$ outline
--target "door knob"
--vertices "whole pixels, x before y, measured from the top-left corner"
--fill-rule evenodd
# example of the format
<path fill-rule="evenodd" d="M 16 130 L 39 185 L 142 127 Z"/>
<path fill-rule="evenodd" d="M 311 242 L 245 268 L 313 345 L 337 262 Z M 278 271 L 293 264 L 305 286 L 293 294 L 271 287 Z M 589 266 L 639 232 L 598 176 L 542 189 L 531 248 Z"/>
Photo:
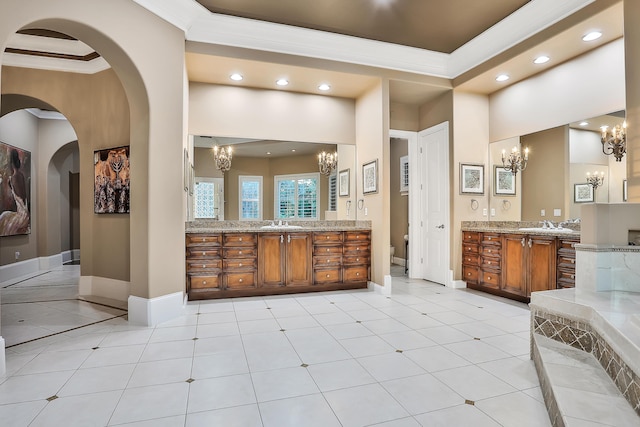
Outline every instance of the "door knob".
<path fill-rule="evenodd" d="M 442 224 L 440 225 L 435 227 L 439 229 L 443 229 L 445 228 L 444 224 Z"/>

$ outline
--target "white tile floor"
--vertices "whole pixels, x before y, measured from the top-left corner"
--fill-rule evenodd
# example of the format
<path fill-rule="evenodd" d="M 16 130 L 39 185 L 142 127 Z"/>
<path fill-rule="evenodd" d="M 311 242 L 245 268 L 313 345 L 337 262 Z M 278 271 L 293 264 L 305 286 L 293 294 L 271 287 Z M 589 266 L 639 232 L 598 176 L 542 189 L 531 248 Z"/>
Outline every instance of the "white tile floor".
<path fill-rule="evenodd" d="M 114 318 L 98 323 L 86 310 L 87 303 L 76 303 L 75 312 L 66 304 L 67 315 L 58 315 L 58 327 L 36 324 L 50 333 L 86 317 L 91 319 L 88 326 L 7 348 L 7 376 L 0 379 L 0 426 L 266 426 L 396 426 L 493 426 L 542 427 L 550 425 L 529 351 L 529 311 L 526 305 L 463 290 L 454 290 L 423 281 L 405 279 L 400 266 L 393 269 L 393 294 L 389 297 L 364 290 L 188 303 L 186 315 L 154 328 L 130 326 L 124 318 L 105 312 Z M 20 328 L 24 327 L 24 338 L 32 339 L 34 331 L 17 321 L 34 314 L 22 305 L 17 285 L 2 290 L 2 335 L 21 343 Z M 62 289 L 41 289 L 36 293 L 24 286 L 31 300 L 64 299 Z M 57 284 L 66 274 L 72 283 L 78 269 L 60 269 Z M 60 309 L 60 304 L 40 303 L 37 310 Z"/>

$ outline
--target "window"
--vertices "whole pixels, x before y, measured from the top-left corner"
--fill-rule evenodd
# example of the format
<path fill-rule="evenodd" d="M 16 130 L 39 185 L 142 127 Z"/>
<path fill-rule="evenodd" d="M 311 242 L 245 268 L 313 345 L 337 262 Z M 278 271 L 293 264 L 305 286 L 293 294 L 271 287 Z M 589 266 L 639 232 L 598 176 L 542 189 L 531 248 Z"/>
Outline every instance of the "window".
<path fill-rule="evenodd" d="M 400 191 L 403 193 L 408 193 L 409 189 L 409 169 L 408 156 L 404 156 L 400 158 Z"/>
<path fill-rule="evenodd" d="M 198 177 L 195 179 L 194 198 L 194 219 L 200 219 L 209 218 L 211 219 L 224 220 L 224 191 L 223 178 L 208 178 Z"/>
<path fill-rule="evenodd" d="M 239 220 L 262 220 L 262 176 L 239 176 Z"/>
<path fill-rule="evenodd" d="M 337 211 L 337 175 L 334 171 L 328 178 L 328 211 Z"/>
<path fill-rule="evenodd" d="M 274 186 L 275 190 L 274 199 L 274 219 L 306 219 L 315 220 L 319 219 L 319 209 L 320 205 L 319 198 L 319 173 L 310 173 L 312 174 L 290 175 L 282 175 L 274 177 Z"/>

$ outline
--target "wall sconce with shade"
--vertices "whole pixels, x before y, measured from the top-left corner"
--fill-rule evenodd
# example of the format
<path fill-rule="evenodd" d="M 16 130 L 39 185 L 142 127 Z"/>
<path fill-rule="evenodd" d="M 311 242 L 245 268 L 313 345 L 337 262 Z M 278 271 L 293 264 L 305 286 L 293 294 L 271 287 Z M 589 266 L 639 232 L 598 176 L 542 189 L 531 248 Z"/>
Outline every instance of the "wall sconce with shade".
<path fill-rule="evenodd" d="M 621 125 L 616 125 L 611 128 L 604 126 L 601 127 L 602 133 L 601 140 L 603 148 L 603 154 L 608 155 L 614 154 L 617 162 L 620 162 L 626 151 L 626 121 Z"/>
<path fill-rule="evenodd" d="M 589 172 L 587 172 L 586 177 L 588 184 L 589 184 L 593 187 L 594 191 L 603 184 L 604 180 L 604 172 L 595 172 L 592 174 Z"/>
<path fill-rule="evenodd" d="M 231 167 L 232 155 L 232 151 L 231 147 L 221 148 L 217 145 L 213 147 L 213 154 L 216 168 L 224 172 L 228 171 Z"/>
<path fill-rule="evenodd" d="M 507 157 L 506 150 L 502 150 L 502 158 L 503 168 L 509 171 L 515 176 L 519 171 L 524 171 L 527 165 L 529 149 L 525 147 L 524 156 L 515 145 Z"/>
<path fill-rule="evenodd" d="M 328 153 L 324 151 L 318 154 L 318 164 L 320 173 L 324 175 L 330 175 L 337 165 L 337 152 L 333 153 Z"/>

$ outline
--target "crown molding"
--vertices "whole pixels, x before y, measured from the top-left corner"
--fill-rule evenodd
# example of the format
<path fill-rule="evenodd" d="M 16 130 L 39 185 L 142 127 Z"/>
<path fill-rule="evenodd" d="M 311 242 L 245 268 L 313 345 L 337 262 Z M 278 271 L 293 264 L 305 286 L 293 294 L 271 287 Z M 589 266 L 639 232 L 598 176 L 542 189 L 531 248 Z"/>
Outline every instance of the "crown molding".
<path fill-rule="evenodd" d="M 82 57 L 94 53 L 93 49 L 84 43 L 78 40 L 73 40 L 57 38 L 45 37 L 30 35 L 15 33 L 10 39 L 6 47 L 22 50 L 33 51 L 53 52 L 59 54 Z"/>
<path fill-rule="evenodd" d="M 29 68 L 85 74 L 93 74 L 110 68 L 110 65 L 101 57 L 89 61 L 42 57 L 29 55 L 18 54 L 5 52 L 3 56 L 2 66 L 7 66 Z"/>
<path fill-rule="evenodd" d="M 29 108 L 25 110 L 30 113 L 39 119 L 60 120 L 67 120 L 65 116 L 59 112 L 53 111 L 48 111 L 35 108 Z"/>

